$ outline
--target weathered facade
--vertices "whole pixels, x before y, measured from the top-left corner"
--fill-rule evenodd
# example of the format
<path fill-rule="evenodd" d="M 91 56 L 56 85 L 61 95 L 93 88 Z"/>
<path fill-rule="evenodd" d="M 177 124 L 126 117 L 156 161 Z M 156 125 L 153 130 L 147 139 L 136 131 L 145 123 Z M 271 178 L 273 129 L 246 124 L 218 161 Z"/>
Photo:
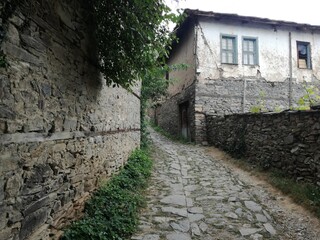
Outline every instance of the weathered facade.
<path fill-rule="evenodd" d="M 6 56 L 7 68 L 0 68 L 0 239 L 41 239 L 58 238 L 54 233 L 80 214 L 85 201 L 102 180 L 109 177 L 125 164 L 128 156 L 140 144 L 140 111 L 139 88 L 134 95 L 121 88 L 108 88 L 94 64 L 96 60 L 92 30 L 86 14 L 88 7 L 85 1 L 36 1 L 39 5 L 14 11 L 8 19 L 0 18 L 3 34 L 1 48 Z M 0 2 L 0 11 L 3 6 Z"/>
<path fill-rule="evenodd" d="M 189 103 L 188 121 L 188 138 L 197 142 L 206 141 L 205 114 L 222 115 L 243 112 L 249 112 L 253 107 L 265 110 L 286 109 L 295 105 L 300 97 L 306 94 L 304 84 L 313 84 L 317 85 L 320 78 L 320 58 L 319 54 L 320 46 L 320 27 L 303 24 L 250 17 L 245 17 L 232 14 L 223 14 L 193 10 L 185 10 L 188 16 L 176 31 L 180 41 L 173 47 L 168 64 L 185 63 L 190 67 L 185 71 L 176 71 L 170 77 L 176 79 L 173 85 L 169 87 L 169 95 L 168 100 L 163 102 L 157 111 L 162 116 L 166 116 L 166 120 L 158 118 L 159 125 L 174 134 L 178 133 L 182 134 L 182 116 L 178 106 L 184 103 Z M 193 86 L 194 92 L 191 98 L 185 98 L 185 93 L 189 86 Z M 174 131 L 170 130 L 174 126 Z"/>

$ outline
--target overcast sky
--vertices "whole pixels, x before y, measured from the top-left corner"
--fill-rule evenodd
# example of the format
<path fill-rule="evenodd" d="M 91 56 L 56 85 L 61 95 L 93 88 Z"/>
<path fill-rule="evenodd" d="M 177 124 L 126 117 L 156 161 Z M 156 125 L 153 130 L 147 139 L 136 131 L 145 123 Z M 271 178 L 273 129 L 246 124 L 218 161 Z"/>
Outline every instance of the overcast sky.
<path fill-rule="evenodd" d="M 224 13 L 235 13 L 240 15 L 267 18 L 275 20 L 279 20 L 292 21 L 300 23 L 306 23 L 314 25 L 320 25 L 320 14 L 319 1 L 315 0 L 245 0 L 179 0 L 177 4 L 175 0 L 165 0 L 171 8 L 187 8 Z"/>

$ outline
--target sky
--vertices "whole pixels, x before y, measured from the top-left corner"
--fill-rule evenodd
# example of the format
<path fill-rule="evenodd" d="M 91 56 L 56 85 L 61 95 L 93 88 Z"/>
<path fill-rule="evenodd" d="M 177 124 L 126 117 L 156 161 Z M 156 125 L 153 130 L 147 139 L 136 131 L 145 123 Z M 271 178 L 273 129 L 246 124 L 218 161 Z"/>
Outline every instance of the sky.
<path fill-rule="evenodd" d="M 168 6 L 174 9 L 179 8 L 186 8 L 223 13 L 233 13 L 245 16 L 250 16 L 273 19 L 274 20 L 278 20 L 291 21 L 299 23 L 305 23 L 313 25 L 320 25 L 320 13 L 317 0 L 254 0 L 179 0 L 178 3 L 174 0 L 165 0 Z"/>

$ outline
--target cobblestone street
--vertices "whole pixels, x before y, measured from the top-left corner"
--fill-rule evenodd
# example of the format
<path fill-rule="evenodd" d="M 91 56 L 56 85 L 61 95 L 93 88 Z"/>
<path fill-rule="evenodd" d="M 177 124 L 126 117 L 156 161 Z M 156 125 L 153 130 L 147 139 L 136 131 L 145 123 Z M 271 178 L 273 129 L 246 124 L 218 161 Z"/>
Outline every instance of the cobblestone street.
<path fill-rule="evenodd" d="M 286 206 L 283 201 L 286 197 L 270 192 L 267 187 L 257 183 L 248 174 L 240 175 L 230 169 L 220 158 L 219 154 L 208 154 L 209 147 L 203 147 L 172 142 L 151 130 L 151 136 L 154 147 L 154 169 L 149 188 L 146 193 L 148 201 L 147 206 L 141 213 L 139 231 L 131 238 L 135 240 L 180 240 L 199 239 L 203 240 L 216 239 L 226 240 L 231 239 L 320 239 L 319 222 L 304 211 L 298 211 L 299 207 Z"/>

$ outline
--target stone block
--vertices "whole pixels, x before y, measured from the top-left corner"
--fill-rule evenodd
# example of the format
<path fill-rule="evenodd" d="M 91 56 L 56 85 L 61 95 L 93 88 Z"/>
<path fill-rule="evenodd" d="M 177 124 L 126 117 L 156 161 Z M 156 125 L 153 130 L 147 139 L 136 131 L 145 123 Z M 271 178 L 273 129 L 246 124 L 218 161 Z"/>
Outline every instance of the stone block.
<path fill-rule="evenodd" d="M 294 136 L 292 135 L 288 135 L 288 136 L 284 138 L 284 143 L 287 144 L 292 144 L 294 141 Z"/>
<path fill-rule="evenodd" d="M 20 14 L 16 13 L 12 15 L 9 19 L 9 21 L 15 25 L 15 26 L 19 27 L 23 25 L 25 18 L 22 14 Z"/>
<path fill-rule="evenodd" d="M 75 131 L 77 128 L 77 118 L 67 118 L 64 120 L 64 124 L 63 127 L 64 131 Z"/>
<path fill-rule="evenodd" d="M 31 54 L 22 48 L 7 42 L 3 45 L 3 49 L 4 53 L 13 57 L 19 60 L 33 64 L 37 66 L 42 66 L 43 64 L 39 58 Z"/>
<path fill-rule="evenodd" d="M 49 239 L 59 239 L 57 238 L 52 238 L 50 235 L 49 224 L 45 224 L 43 225 L 36 230 L 30 235 L 28 239 L 32 240 L 35 239 L 42 239 L 40 240 Z"/>
<path fill-rule="evenodd" d="M 13 24 L 9 24 L 6 35 L 6 37 L 12 44 L 19 45 L 20 41 L 19 33 L 17 29 Z"/>
<path fill-rule="evenodd" d="M 9 93 L 9 92 L 7 88 L 8 88 L 10 84 L 7 76 L 1 75 L 0 76 L 0 99 L 5 99 Z"/>
<path fill-rule="evenodd" d="M 61 201 L 58 200 L 54 202 L 53 206 L 51 211 L 53 212 L 51 213 L 55 213 L 59 211 L 61 207 Z"/>
<path fill-rule="evenodd" d="M 74 157 L 74 155 L 68 152 L 66 152 L 63 157 L 64 161 L 63 162 L 64 168 L 68 168 L 73 167 L 76 165 L 77 161 L 76 157 Z"/>
<path fill-rule="evenodd" d="M 57 15 L 58 15 L 63 23 L 70 28 L 74 30 L 75 30 L 75 28 L 74 24 L 72 20 L 71 14 L 66 7 L 61 5 L 62 4 L 58 4 L 56 10 Z"/>
<path fill-rule="evenodd" d="M 11 210 L 9 213 L 9 218 L 8 223 L 11 225 L 19 222 L 20 224 L 20 222 L 23 218 L 23 217 L 20 211 L 15 210 Z"/>
<path fill-rule="evenodd" d="M 6 120 L 5 127 L 5 133 L 11 133 L 22 132 L 23 130 L 23 124 L 19 121 L 13 121 L 8 120 L 7 122 Z"/>
<path fill-rule="evenodd" d="M 44 206 L 45 206 L 49 203 L 50 199 L 48 195 L 44 197 L 36 201 L 35 201 L 24 210 L 23 213 L 24 216 L 27 216 L 31 214 Z"/>
<path fill-rule="evenodd" d="M 43 52 L 47 49 L 46 48 L 41 40 L 41 39 L 30 36 L 29 35 L 21 34 L 20 37 L 23 43 L 28 47 L 30 47 L 36 50 L 36 51 Z"/>
<path fill-rule="evenodd" d="M 47 97 L 51 96 L 52 92 L 52 88 L 50 84 L 45 83 L 41 83 L 40 85 L 41 87 L 41 91 L 44 96 Z"/>
<path fill-rule="evenodd" d="M 23 181 L 22 180 L 21 176 L 20 176 L 16 174 L 10 177 L 9 177 L 6 183 L 5 189 L 6 197 L 16 197 L 18 194 Z"/>
<path fill-rule="evenodd" d="M 55 144 L 52 149 L 53 152 L 62 152 L 66 150 L 66 144 L 64 143 L 57 143 L 59 144 Z"/>
<path fill-rule="evenodd" d="M 2 206 L 0 202 L 0 231 L 6 227 L 7 225 L 8 220 L 7 217 L 8 212 L 10 212 L 10 210 L 7 206 L 3 205 Z M 1 237 L 0 239 L 2 239 Z"/>
<path fill-rule="evenodd" d="M 63 206 L 71 202 L 70 200 L 72 199 L 72 196 L 74 196 L 74 191 L 72 190 L 68 190 L 70 191 L 66 191 L 59 196 L 61 202 L 61 206 Z"/>
<path fill-rule="evenodd" d="M 0 230 L 0 239 L 10 239 L 11 236 L 12 238 L 12 229 L 10 228 L 6 228 L 2 230 Z"/>
<path fill-rule="evenodd" d="M 37 193 L 37 192 L 45 190 L 44 188 L 43 190 L 43 185 L 45 185 L 47 179 L 51 179 L 50 178 L 53 174 L 53 172 L 49 165 L 41 164 L 43 165 L 38 165 L 33 168 L 29 175 L 25 177 L 24 184 L 22 188 L 22 194 L 25 195 Z"/>
<path fill-rule="evenodd" d="M 65 64 L 69 62 L 67 58 L 67 49 L 63 47 L 63 46 L 55 42 L 53 42 L 52 49 L 53 52 L 56 57 L 60 62 Z"/>
<path fill-rule="evenodd" d="M 19 168 L 18 165 L 18 163 L 20 159 L 17 155 L 17 153 L 12 152 L 8 151 L 4 151 L 0 153 L 0 176 L 4 176 L 2 175 L 6 172 L 13 171 Z"/>
<path fill-rule="evenodd" d="M 5 183 L 3 178 L 2 177 L 1 175 L 0 182 L 0 204 L 4 199 L 4 184 L 5 186 L 4 182 Z"/>
<path fill-rule="evenodd" d="M 9 119 L 15 119 L 17 114 L 16 114 L 15 110 L 4 104 L 0 104 L 0 118 Z"/>
<path fill-rule="evenodd" d="M 54 119 L 54 130 L 55 132 L 59 132 L 63 131 L 63 120 L 60 116 L 56 116 Z"/>
<path fill-rule="evenodd" d="M 34 119 L 28 119 L 26 124 L 24 126 L 24 131 L 27 132 L 43 132 L 45 128 L 44 126 L 44 122 L 42 118 L 36 118 Z"/>
<path fill-rule="evenodd" d="M 19 238 L 22 239 L 26 239 L 30 234 L 41 226 L 45 223 L 48 217 L 49 213 L 49 209 L 47 208 L 41 208 L 34 212 L 33 212 L 26 216 L 22 222 L 21 231 L 20 229 Z"/>

